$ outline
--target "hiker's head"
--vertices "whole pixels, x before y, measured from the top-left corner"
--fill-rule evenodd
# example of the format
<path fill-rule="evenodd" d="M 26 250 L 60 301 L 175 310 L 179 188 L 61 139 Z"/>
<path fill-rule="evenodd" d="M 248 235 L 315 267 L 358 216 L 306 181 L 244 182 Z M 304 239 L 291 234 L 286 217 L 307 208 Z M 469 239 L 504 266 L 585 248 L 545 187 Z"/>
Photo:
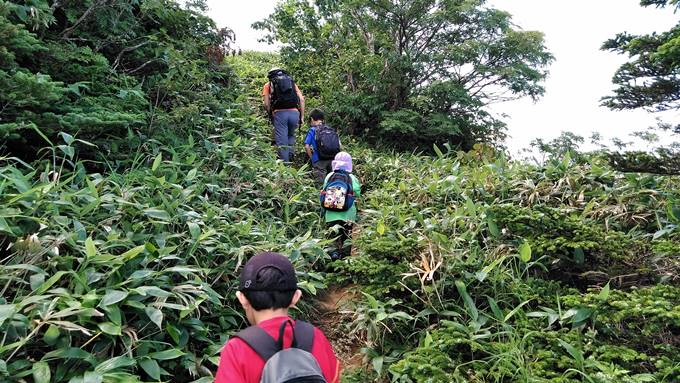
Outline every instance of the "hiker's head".
<path fill-rule="evenodd" d="M 351 155 L 346 152 L 340 152 L 336 154 L 335 158 L 332 162 L 332 167 L 333 171 L 342 170 L 351 173 L 353 168 L 352 159 Z"/>
<path fill-rule="evenodd" d="M 313 109 L 310 114 L 310 120 L 312 124 L 317 124 L 324 121 L 325 117 L 324 112 L 318 109 Z"/>
<path fill-rule="evenodd" d="M 266 252 L 252 257 L 245 265 L 240 276 L 240 282 L 237 297 L 244 308 L 247 318 L 251 323 L 255 323 L 253 311 L 275 310 L 286 309 L 296 304 L 302 294 L 297 288 L 297 279 L 293 265 L 288 258 L 278 253 Z"/>
<path fill-rule="evenodd" d="M 278 67 L 272 67 L 269 71 L 267 75 L 269 79 L 279 74 L 280 73 L 285 73 L 287 74 L 286 70 Z"/>

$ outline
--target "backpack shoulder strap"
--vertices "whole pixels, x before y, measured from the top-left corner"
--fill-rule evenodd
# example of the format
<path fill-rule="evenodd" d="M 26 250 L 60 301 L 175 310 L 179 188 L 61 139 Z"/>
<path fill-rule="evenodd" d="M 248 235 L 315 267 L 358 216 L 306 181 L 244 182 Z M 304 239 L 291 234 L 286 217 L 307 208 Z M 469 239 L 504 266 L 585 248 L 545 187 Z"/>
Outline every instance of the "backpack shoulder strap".
<path fill-rule="evenodd" d="M 354 195 L 354 183 L 351 174 L 347 173 L 347 174 L 348 194 L 353 195 Z"/>
<path fill-rule="evenodd" d="M 324 180 L 324 185 L 327 186 L 328 186 L 329 183 L 332 182 L 333 174 L 334 172 L 332 171 L 330 172 L 329 172 Z"/>
<path fill-rule="evenodd" d="M 278 342 L 271 337 L 268 333 L 258 326 L 251 326 L 233 335 L 242 340 L 250 346 L 265 362 L 280 350 Z"/>
<path fill-rule="evenodd" d="M 292 85 L 292 91 L 295 96 L 295 97 L 297 100 L 297 107 L 299 110 L 300 106 L 300 99 L 297 90 L 297 86 L 295 80 L 291 77 L 290 77 Z"/>
<path fill-rule="evenodd" d="M 314 341 L 314 326 L 307 322 L 299 320 L 296 320 L 294 330 L 296 347 L 305 351 L 312 353 L 312 349 Z"/>

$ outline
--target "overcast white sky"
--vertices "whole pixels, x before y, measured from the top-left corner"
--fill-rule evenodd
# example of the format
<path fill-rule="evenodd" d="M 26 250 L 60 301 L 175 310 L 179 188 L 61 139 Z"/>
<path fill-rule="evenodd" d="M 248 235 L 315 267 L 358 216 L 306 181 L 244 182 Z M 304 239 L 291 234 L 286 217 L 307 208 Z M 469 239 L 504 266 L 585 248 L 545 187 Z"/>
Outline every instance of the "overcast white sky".
<path fill-rule="evenodd" d="M 561 131 L 570 131 L 588 137 L 592 131 L 599 131 L 605 138 L 617 137 L 627 140 L 629 133 L 655 124 L 655 117 L 660 115 L 639 111 L 614 112 L 599 106 L 599 99 L 612 89 L 611 78 L 620 64 L 626 61 L 625 57 L 598 50 L 604 41 L 623 31 L 637 34 L 668 30 L 679 21 L 680 16 L 669 9 L 641 8 L 638 0 L 489 0 L 487 4 L 512 13 L 515 24 L 526 30 L 537 30 L 545 33 L 547 46 L 556 59 L 550 69 L 550 78 L 545 82 L 546 90 L 545 96 L 535 104 L 530 100 L 521 100 L 494 106 L 493 111 L 507 114 L 510 138 L 507 143 L 512 152 L 527 146 L 532 139 L 538 137 L 549 139 L 558 136 Z M 228 26 L 236 32 L 238 45 L 245 50 L 271 50 L 272 47 L 256 41 L 262 34 L 249 28 L 251 24 L 264 18 L 271 13 L 277 0 L 209 0 L 209 15 L 221 26 Z M 680 121 L 680 114 L 675 112 L 663 115 L 667 120 Z"/>

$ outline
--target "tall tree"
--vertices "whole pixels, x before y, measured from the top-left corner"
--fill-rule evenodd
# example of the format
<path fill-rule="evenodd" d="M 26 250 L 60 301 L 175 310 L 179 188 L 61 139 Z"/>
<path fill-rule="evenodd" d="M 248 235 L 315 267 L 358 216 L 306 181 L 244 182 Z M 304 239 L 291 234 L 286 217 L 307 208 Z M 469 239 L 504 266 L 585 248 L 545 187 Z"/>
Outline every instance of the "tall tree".
<path fill-rule="evenodd" d="M 642 108 L 653 111 L 680 109 L 680 22 L 668 32 L 643 35 L 631 35 L 627 33 L 622 33 L 604 43 L 601 49 L 629 55 L 630 61 L 622 65 L 614 75 L 613 82 L 617 87 L 612 95 L 603 98 L 603 105 L 615 110 Z M 680 9 L 680 0 L 641 0 L 641 6 L 651 6 L 675 8 L 676 11 Z"/>
<path fill-rule="evenodd" d="M 615 110 L 643 109 L 653 112 L 676 110 L 680 109 L 680 20 L 670 31 L 639 36 L 622 33 L 604 43 L 601 49 L 628 55 L 630 59 L 617 70 L 612 81 L 616 86 L 613 94 L 602 99 L 603 105 Z M 658 126 L 649 128 L 653 137 L 658 132 L 676 141 L 663 140 L 661 145 L 657 146 L 648 141 L 644 151 L 630 151 L 617 144 L 617 151 L 613 151 L 608 154 L 611 165 L 619 170 L 629 172 L 642 172 L 680 175 L 680 164 L 678 160 L 680 144 L 676 139 L 680 133 L 680 125 L 676 123 L 664 123 L 660 122 Z M 639 3 L 644 7 L 655 6 L 659 8 L 671 8 L 677 12 L 680 8 L 680 0 L 643 0 Z M 644 136 L 637 135 L 646 141 Z"/>
<path fill-rule="evenodd" d="M 404 136 L 421 139 L 427 142 L 453 140 L 466 146 L 501 135 L 503 124 L 485 111 L 488 104 L 527 96 L 536 99 L 544 92 L 541 82 L 547 74 L 546 68 L 553 58 L 545 49 L 542 33 L 518 30 L 512 23 L 510 14 L 485 6 L 485 0 L 317 0 L 312 4 L 304 0 L 286 0 L 279 3 L 272 15 L 254 26 L 269 32 L 265 40 L 282 42 L 282 56 L 285 63 L 292 68 L 310 90 L 320 96 L 326 106 L 345 117 L 343 122 L 354 128 L 368 130 L 385 138 L 388 134 L 403 142 Z"/>

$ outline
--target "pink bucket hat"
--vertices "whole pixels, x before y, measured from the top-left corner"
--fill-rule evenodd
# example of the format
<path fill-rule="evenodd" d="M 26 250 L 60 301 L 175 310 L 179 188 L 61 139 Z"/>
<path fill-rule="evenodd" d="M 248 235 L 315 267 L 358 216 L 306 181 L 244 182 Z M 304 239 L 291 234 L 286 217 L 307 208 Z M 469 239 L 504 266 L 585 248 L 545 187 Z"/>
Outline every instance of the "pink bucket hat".
<path fill-rule="evenodd" d="M 346 152 L 340 152 L 336 154 L 334 161 L 332 161 L 332 168 L 334 171 L 341 170 L 351 173 L 353 168 L 352 162 L 352 158 L 350 154 Z"/>

